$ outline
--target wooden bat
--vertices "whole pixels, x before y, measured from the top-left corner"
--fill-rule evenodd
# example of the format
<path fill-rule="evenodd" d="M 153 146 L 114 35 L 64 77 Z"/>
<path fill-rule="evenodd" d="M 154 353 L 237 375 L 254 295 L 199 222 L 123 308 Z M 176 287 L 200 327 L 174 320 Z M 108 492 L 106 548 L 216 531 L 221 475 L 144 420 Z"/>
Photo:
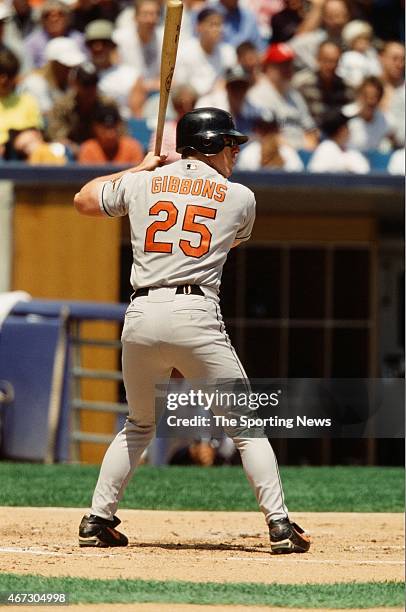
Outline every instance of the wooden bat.
<path fill-rule="evenodd" d="M 167 0 L 167 7 L 162 48 L 160 80 L 160 94 L 159 109 L 156 132 L 155 147 L 155 155 L 160 155 L 162 143 L 164 125 L 169 96 L 176 60 L 180 31 L 183 8 L 182 0 Z"/>

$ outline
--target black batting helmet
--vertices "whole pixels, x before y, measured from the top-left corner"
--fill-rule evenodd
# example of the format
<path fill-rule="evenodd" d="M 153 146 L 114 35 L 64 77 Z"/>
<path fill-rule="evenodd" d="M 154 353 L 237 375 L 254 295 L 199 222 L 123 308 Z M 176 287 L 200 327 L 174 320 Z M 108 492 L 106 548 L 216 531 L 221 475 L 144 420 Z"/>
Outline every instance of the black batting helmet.
<path fill-rule="evenodd" d="M 243 134 L 236 129 L 233 119 L 230 113 L 220 109 L 211 107 L 197 109 L 187 113 L 180 119 L 177 125 L 176 138 L 176 151 L 182 154 L 185 150 L 190 149 L 206 154 L 216 154 L 222 151 L 225 146 L 224 137 L 228 136 L 233 138 L 239 144 L 247 143 L 248 137 Z"/>

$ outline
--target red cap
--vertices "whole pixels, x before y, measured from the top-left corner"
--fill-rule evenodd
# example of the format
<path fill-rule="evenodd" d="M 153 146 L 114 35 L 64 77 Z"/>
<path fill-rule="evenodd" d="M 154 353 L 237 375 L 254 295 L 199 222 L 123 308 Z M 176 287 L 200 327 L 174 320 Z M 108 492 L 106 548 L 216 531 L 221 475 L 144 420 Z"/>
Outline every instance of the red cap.
<path fill-rule="evenodd" d="M 276 63 L 277 64 L 287 62 L 293 60 L 295 56 L 295 54 L 291 47 L 284 43 L 273 43 L 266 49 L 265 54 L 263 60 L 264 65 L 272 63 Z"/>

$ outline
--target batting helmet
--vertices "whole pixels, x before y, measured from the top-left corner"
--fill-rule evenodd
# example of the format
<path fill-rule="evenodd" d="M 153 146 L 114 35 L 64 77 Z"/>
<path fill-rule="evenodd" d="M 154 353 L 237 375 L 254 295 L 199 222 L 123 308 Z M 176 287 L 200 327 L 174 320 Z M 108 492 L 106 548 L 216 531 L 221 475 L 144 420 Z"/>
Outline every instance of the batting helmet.
<path fill-rule="evenodd" d="M 248 137 L 243 134 L 236 129 L 233 119 L 230 113 L 220 109 L 211 107 L 197 109 L 187 113 L 180 119 L 177 125 L 176 138 L 176 151 L 181 154 L 187 149 L 191 149 L 204 154 L 216 154 L 222 151 L 225 146 L 224 137 L 232 137 L 239 144 L 247 143 Z"/>

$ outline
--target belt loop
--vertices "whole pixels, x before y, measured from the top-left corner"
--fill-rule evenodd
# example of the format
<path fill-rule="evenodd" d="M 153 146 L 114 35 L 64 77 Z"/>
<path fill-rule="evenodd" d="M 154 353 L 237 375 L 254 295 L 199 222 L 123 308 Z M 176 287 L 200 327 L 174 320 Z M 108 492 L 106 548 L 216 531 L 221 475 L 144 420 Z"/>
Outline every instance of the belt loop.
<path fill-rule="evenodd" d="M 191 285 L 184 285 L 183 288 L 183 292 L 186 296 L 187 295 L 191 294 L 192 290 Z"/>

